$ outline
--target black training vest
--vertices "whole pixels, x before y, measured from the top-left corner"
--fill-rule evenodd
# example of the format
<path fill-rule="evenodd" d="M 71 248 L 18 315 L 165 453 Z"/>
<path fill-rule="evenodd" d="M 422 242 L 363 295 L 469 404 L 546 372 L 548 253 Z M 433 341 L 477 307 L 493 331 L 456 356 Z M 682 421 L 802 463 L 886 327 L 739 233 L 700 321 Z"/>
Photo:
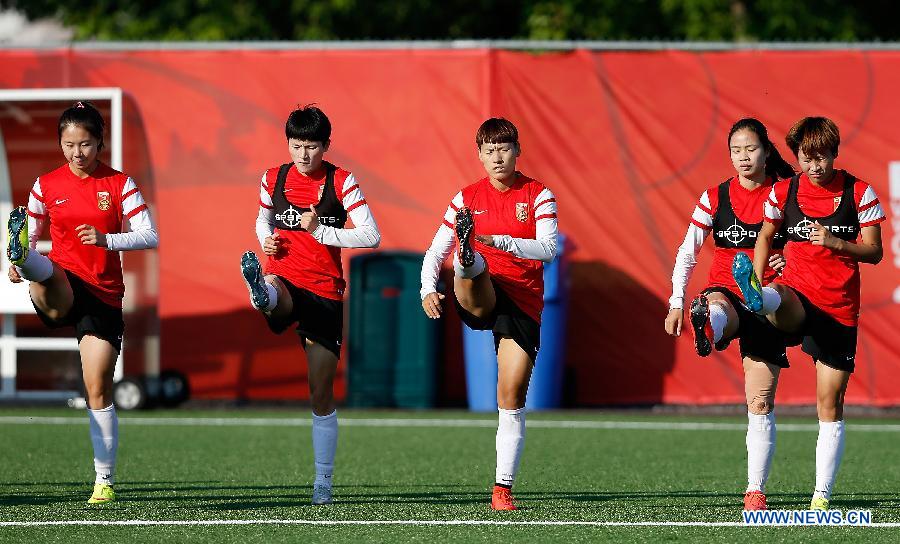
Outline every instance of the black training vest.
<path fill-rule="evenodd" d="M 716 247 L 727 248 L 753 249 L 763 223 L 746 223 L 740 220 L 734 212 L 730 197 L 730 185 L 732 177 L 718 185 L 718 205 L 713 219 L 712 232 Z M 776 234 L 773 240 L 772 249 L 783 249 L 787 240 L 783 226 Z"/>
<path fill-rule="evenodd" d="M 285 181 L 290 170 L 294 166 L 293 162 L 282 165 L 279 169 L 272 197 L 275 216 L 275 228 L 294 231 L 304 230 L 300 227 L 302 213 L 309 212 L 310 208 L 295 207 L 287 199 L 284 192 Z M 319 222 L 324 225 L 342 229 L 347 219 L 347 213 L 337 195 L 334 184 L 334 174 L 337 167 L 327 162 L 323 162 L 326 172 L 326 179 L 319 201 L 315 206 Z"/>
<path fill-rule="evenodd" d="M 831 214 L 823 217 L 807 216 L 800 208 L 797 199 L 797 194 L 799 187 L 799 174 L 791 178 L 787 197 L 785 203 L 783 225 L 786 225 L 788 240 L 795 242 L 808 242 L 813 223 L 817 221 L 828 229 L 832 234 L 841 239 L 852 242 L 857 239 L 860 229 L 860 224 L 854 200 L 854 189 L 856 178 L 844 171 L 844 185 L 840 202 L 836 210 Z"/>

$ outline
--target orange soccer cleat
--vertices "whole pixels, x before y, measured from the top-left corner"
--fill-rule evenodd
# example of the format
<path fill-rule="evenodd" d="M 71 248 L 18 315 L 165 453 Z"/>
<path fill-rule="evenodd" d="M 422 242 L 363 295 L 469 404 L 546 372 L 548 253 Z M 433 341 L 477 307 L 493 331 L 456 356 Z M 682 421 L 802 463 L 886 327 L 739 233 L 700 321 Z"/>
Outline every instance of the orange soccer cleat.
<path fill-rule="evenodd" d="M 493 489 L 491 500 L 491 506 L 492 510 L 518 510 L 514 503 L 510 488 L 495 485 Z"/>
<path fill-rule="evenodd" d="M 744 498 L 744 510 L 767 510 L 766 496 L 761 491 L 750 491 L 745 493 Z"/>

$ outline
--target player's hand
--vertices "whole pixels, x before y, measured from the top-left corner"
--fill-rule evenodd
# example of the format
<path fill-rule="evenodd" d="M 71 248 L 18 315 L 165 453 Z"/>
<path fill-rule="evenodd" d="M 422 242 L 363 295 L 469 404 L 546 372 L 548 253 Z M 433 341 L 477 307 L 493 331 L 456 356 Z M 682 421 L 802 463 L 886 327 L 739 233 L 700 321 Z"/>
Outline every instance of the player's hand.
<path fill-rule="evenodd" d="M 265 238 L 263 245 L 263 251 L 265 255 L 274 256 L 279 250 L 282 242 L 280 238 L 278 233 L 273 233 L 273 234 Z"/>
<path fill-rule="evenodd" d="M 20 283 L 24 281 L 23 279 L 14 266 L 11 265 L 8 270 L 8 276 L 9 280 L 13 283 Z"/>
<path fill-rule="evenodd" d="M 315 206 L 310 205 L 310 212 L 304 212 L 301 216 L 301 228 L 305 230 L 310 233 L 314 232 L 319 225 L 318 217 Z"/>
<path fill-rule="evenodd" d="M 665 320 L 665 332 L 671 336 L 680 336 L 683 322 L 683 308 L 671 308 Z"/>
<path fill-rule="evenodd" d="M 106 235 L 90 225 L 84 224 L 76 227 L 76 233 L 83 245 L 94 245 L 99 247 L 106 248 L 107 244 Z"/>
<path fill-rule="evenodd" d="M 489 247 L 494 247 L 494 240 L 492 235 L 474 235 L 475 239 L 479 242 Z"/>
<path fill-rule="evenodd" d="M 809 237 L 810 242 L 814 245 L 821 246 L 833 250 L 837 249 L 841 241 L 841 240 L 832 234 L 827 228 L 816 221 L 813 225 Z"/>
<path fill-rule="evenodd" d="M 780 275 L 786 264 L 786 261 L 783 254 L 779 253 L 774 253 L 769 256 L 769 266 L 777 273 Z"/>
<path fill-rule="evenodd" d="M 442 307 L 441 302 L 445 297 L 445 295 L 436 292 L 432 292 L 425 297 L 422 301 L 422 305 L 425 312 L 428 317 L 433 319 L 437 319 L 441 317 Z"/>

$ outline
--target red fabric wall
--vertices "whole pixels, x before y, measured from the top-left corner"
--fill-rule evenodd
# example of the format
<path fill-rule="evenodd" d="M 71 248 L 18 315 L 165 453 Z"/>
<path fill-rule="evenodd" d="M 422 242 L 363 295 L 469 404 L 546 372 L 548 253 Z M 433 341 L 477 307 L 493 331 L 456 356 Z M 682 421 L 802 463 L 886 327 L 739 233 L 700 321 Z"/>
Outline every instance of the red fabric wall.
<path fill-rule="evenodd" d="M 259 179 L 264 169 L 287 160 L 282 124 L 291 108 L 314 101 L 328 113 L 335 127 L 328 159 L 356 173 L 383 233 L 382 249 L 426 249 L 450 198 L 458 189 L 483 175 L 475 155 L 474 132 L 485 117 L 502 114 L 518 124 L 523 147 L 521 170 L 551 186 L 558 197 L 561 229 L 571 239 L 571 311 L 567 357 L 568 403 L 575 405 L 638 403 L 742 403 L 742 373 L 736 346 L 702 361 L 694 355 L 688 335 L 673 341 L 663 333 L 672 263 L 697 198 L 704 188 L 732 174 L 725 138 L 732 122 L 748 114 L 762 119 L 779 145 L 788 126 L 804 115 L 826 115 L 838 122 L 844 136 L 838 165 L 873 184 L 890 216 L 888 162 L 900 159 L 894 140 L 900 113 L 894 102 L 900 78 L 900 52 L 617 52 L 525 53 L 485 50 L 453 51 L 52 51 L 0 51 L 0 86 L 7 88 L 117 86 L 126 93 L 126 148 L 140 145 L 146 165 L 126 160 L 126 170 L 153 187 L 161 237 L 159 303 L 163 367 L 187 371 L 195 396 L 210 398 L 306 398 L 305 365 L 293 335 L 274 337 L 249 307 L 237 266 L 239 253 L 258 246 L 253 231 Z M 848 403 L 900 405 L 900 309 L 893 297 L 900 281 L 900 235 L 890 221 L 883 224 L 886 255 L 880 266 L 863 266 L 862 322 L 856 371 L 847 394 Z M 780 403 L 814 403 L 814 374 L 808 356 L 791 351 L 792 368 L 781 375 Z M 459 351 L 454 345 L 443 387 L 460 392 Z M 710 258 L 706 249 L 689 292 L 702 288 Z M 892 204 L 900 207 L 900 186 Z"/>

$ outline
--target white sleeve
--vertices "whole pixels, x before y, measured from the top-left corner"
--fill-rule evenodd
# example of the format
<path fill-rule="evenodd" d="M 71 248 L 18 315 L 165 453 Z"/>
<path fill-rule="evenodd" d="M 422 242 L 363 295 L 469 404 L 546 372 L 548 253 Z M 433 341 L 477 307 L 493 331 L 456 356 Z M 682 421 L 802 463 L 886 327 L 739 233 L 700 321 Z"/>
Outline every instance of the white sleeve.
<path fill-rule="evenodd" d="M 114 251 L 124 251 L 157 248 L 159 238 L 148 207 L 144 200 L 142 195 L 132 178 L 128 177 L 123 187 L 122 200 L 122 206 L 123 218 L 128 220 L 126 231 L 121 233 L 110 233 L 106 235 L 107 250 Z"/>
<path fill-rule="evenodd" d="M 557 204 L 554 196 L 550 190 L 545 188 L 537 197 L 533 206 L 536 223 L 536 239 L 515 238 L 509 235 L 493 235 L 494 244 L 498 249 L 509 252 L 518 257 L 549 262 L 556 257 L 558 250 Z"/>
<path fill-rule="evenodd" d="M 764 205 L 764 213 L 766 218 L 772 221 L 778 221 L 782 220 L 784 216 L 782 210 L 778 207 L 778 203 L 775 188 L 773 187 Z"/>
<path fill-rule="evenodd" d="M 28 222 L 28 230 L 29 244 L 32 249 L 36 247 L 37 242 L 43 233 L 46 223 L 49 218 L 44 202 L 39 177 L 35 182 L 29 197 L 27 212 L 29 217 Z"/>
<path fill-rule="evenodd" d="M 692 219 L 683 242 L 678 250 L 672 274 L 672 294 L 669 300 L 669 308 L 684 308 L 684 301 L 686 289 L 696 263 L 696 256 L 711 231 L 713 221 L 710 203 L 707 192 L 704 192 L 692 215 Z"/>
<path fill-rule="evenodd" d="M 444 218 L 435 235 L 429 248 L 425 253 L 420 277 L 421 281 L 420 295 L 423 300 L 427 295 L 436 291 L 441 266 L 451 252 L 455 243 L 454 226 L 456 211 L 464 205 L 461 191 L 453 199 L 445 214 Z"/>
<path fill-rule="evenodd" d="M 872 187 L 868 186 L 862 196 L 858 206 L 858 219 L 861 227 L 871 226 L 880 222 L 885 219 L 885 214 L 879 200 Z"/>
<path fill-rule="evenodd" d="M 371 211 L 365 200 L 354 175 L 350 174 L 345 180 L 342 191 L 342 205 L 347 212 L 354 226 L 353 228 L 337 228 L 320 224 L 312 234 L 315 239 L 325 245 L 346 248 L 376 248 L 380 244 L 381 236 Z"/>
<path fill-rule="evenodd" d="M 259 201 L 260 206 L 257 218 L 255 224 L 255 230 L 257 238 L 261 247 L 263 246 L 265 239 L 274 233 L 274 206 L 267 189 L 267 180 L 266 178 L 267 172 L 264 172 L 261 179 Z"/>

